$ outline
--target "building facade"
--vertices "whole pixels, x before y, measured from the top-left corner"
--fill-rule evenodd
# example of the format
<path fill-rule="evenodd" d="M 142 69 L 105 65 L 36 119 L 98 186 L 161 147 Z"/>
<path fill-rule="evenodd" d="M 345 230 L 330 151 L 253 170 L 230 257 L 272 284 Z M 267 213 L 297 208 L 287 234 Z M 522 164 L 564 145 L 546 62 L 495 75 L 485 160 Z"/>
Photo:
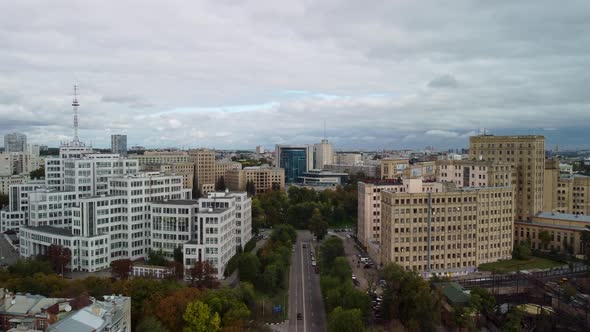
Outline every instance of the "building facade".
<path fill-rule="evenodd" d="M 543 198 L 545 159 L 545 141 L 543 136 L 503 136 L 482 135 L 470 137 L 469 156 L 469 160 L 485 160 L 512 163 L 512 185 L 515 191 L 515 206 L 516 220 L 526 220 L 531 218 L 543 210 Z"/>
<path fill-rule="evenodd" d="M 337 152 L 334 157 L 334 162 L 329 164 L 351 165 L 357 165 L 362 163 L 362 156 L 360 153 L 348 152 Z"/>
<path fill-rule="evenodd" d="M 304 172 L 313 169 L 314 164 L 313 157 L 313 146 L 308 145 L 300 146 L 296 146 L 276 145 L 275 153 L 276 155 L 275 162 L 275 166 L 285 170 L 285 182 L 290 183 L 297 182 Z"/>
<path fill-rule="evenodd" d="M 241 192 L 246 191 L 248 182 L 253 183 L 256 194 L 268 192 L 274 190 L 279 190 L 283 191 L 285 188 L 285 171 L 281 168 L 266 166 L 254 166 L 252 167 L 246 167 L 240 170 L 227 170 L 225 178 L 225 183 L 229 190 Z"/>
<path fill-rule="evenodd" d="M 325 165 L 329 164 L 333 164 L 334 160 L 334 156 L 332 144 L 329 143 L 327 139 L 323 139 L 320 143 L 314 145 L 314 169 L 323 169 Z"/>
<path fill-rule="evenodd" d="M 27 136 L 23 134 L 14 132 L 15 133 L 9 133 L 4 136 L 4 152 L 27 152 Z"/>
<path fill-rule="evenodd" d="M 397 192 L 390 190 L 381 193 L 382 214 L 381 243 L 381 259 L 383 263 L 394 262 L 409 271 L 416 271 L 425 277 L 462 275 L 475 271 L 480 264 L 511 258 L 513 235 L 513 193 L 511 187 L 495 187 L 491 188 L 477 188 L 445 189 L 441 192 Z"/>
<path fill-rule="evenodd" d="M 127 135 L 122 135 L 119 134 L 115 135 L 111 135 L 111 153 L 117 154 L 123 157 L 127 157 Z"/>

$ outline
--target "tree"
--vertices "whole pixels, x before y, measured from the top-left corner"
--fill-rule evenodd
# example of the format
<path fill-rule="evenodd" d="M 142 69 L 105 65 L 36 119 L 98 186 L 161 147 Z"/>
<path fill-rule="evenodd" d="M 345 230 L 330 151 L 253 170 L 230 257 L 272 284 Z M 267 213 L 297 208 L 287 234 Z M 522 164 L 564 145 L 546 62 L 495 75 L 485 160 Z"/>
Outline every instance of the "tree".
<path fill-rule="evenodd" d="M 216 278 L 216 272 L 214 267 L 207 261 L 198 261 L 189 271 L 189 278 L 192 286 L 200 288 L 215 288 L 219 286 L 219 283 Z"/>
<path fill-rule="evenodd" d="M 46 255 L 47 258 L 52 265 L 55 272 L 60 273 L 63 277 L 64 267 L 67 266 L 71 261 L 71 252 L 69 248 L 60 245 L 52 244 L 48 249 Z"/>
<path fill-rule="evenodd" d="M 507 332 L 519 332 L 523 330 L 522 327 L 522 322 L 523 314 L 522 310 L 517 307 L 513 307 L 509 312 L 507 316 L 507 320 L 502 329 L 502 331 Z"/>
<path fill-rule="evenodd" d="M 249 197 L 252 197 L 256 195 L 256 189 L 255 184 L 252 180 L 248 180 L 246 184 L 246 192 L 247 192 Z"/>
<path fill-rule="evenodd" d="M 203 293 L 199 290 L 195 288 L 180 288 L 168 294 L 162 294 L 160 293 L 152 295 L 143 306 L 143 316 L 155 316 L 168 331 L 181 331 L 184 324 L 183 317 L 177 313 L 184 313 L 189 303 L 200 299 L 203 297 Z"/>
<path fill-rule="evenodd" d="M 351 280 L 352 272 L 352 270 L 350 266 L 346 257 L 340 256 L 334 259 L 331 270 L 331 275 L 335 277 L 340 279 L 341 282 Z"/>
<path fill-rule="evenodd" d="M 182 264 L 183 262 L 183 254 L 182 247 L 180 246 L 174 248 L 173 257 L 174 255 L 174 261 Z"/>
<path fill-rule="evenodd" d="M 328 228 L 328 224 L 324 219 L 319 209 L 315 208 L 313 211 L 309 226 L 310 231 L 316 236 L 318 240 L 322 240 L 327 233 Z"/>
<path fill-rule="evenodd" d="M 323 241 L 321 245 L 321 250 L 322 254 L 321 256 L 322 260 L 321 265 L 323 269 L 331 269 L 333 263 L 336 258 L 340 256 L 344 256 L 344 248 L 342 240 L 339 237 L 331 236 Z"/>
<path fill-rule="evenodd" d="M 539 232 L 538 236 L 540 241 L 543 248 L 543 249 L 547 250 L 548 246 L 551 241 L 551 237 L 549 232 L 547 230 L 543 230 Z"/>
<path fill-rule="evenodd" d="M 148 265 L 161 266 L 166 266 L 168 265 L 168 261 L 165 257 L 162 250 L 161 249 L 158 251 L 150 250 L 148 254 L 148 259 L 147 263 Z"/>
<path fill-rule="evenodd" d="M 201 301 L 197 300 L 197 301 L 189 303 L 183 315 L 183 318 L 186 324 L 183 330 L 185 332 L 207 332 L 211 331 L 214 332 L 220 330 L 220 318 L 218 312 L 212 312 L 209 306 Z"/>
<path fill-rule="evenodd" d="M 132 270 L 132 261 L 129 259 L 118 259 L 120 260 L 115 260 L 111 262 L 111 273 L 113 277 L 113 278 L 122 279 L 128 279 L 130 274 Z"/>
<path fill-rule="evenodd" d="M 32 260 L 19 260 L 13 264 L 8 267 L 8 272 L 20 278 L 31 277 L 37 273 L 46 274 L 52 274 L 53 270 L 51 263 L 48 261 L 37 259 Z"/>
<path fill-rule="evenodd" d="M 251 210 L 252 212 L 252 229 L 254 234 L 258 234 L 259 233 L 259 229 L 265 226 L 264 210 L 262 208 L 260 200 L 258 198 L 254 197 L 252 200 Z"/>
<path fill-rule="evenodd" d="M 526 260 L 530 258 L 531 252 L 530 246 L 530 242 L 526 241 L 527 242 L 515 244 L 514 247 L 512 255 L 514 259 L 522 260 Z"/>
<path fill-rule="evenodd" d="M 137 327 L 136 330 L 138 332 L 168 332 L 168 331 L 162 324 L 158 319 L 152 316 L 145 316 L 140 322 Z"/>
<path fill-rule="evenodd" d="M 44 167 L 41 167 L 41 168 L 34 170 L 30 172 L 30 178 L 33 179 L 40 179 L 45 177 L 45 171 Z"/>
<path fill-rule="evenodd" d="M 238 266 L 240 281 L 245 281 L 253 283 L 257 281 L 259 275 L 260 267 L 260 262 L 257 256 L 250 253 L 243 253 L 239 261 Z"/>
<path fill-rule="evenodd" d="M 360 309 L 354 309 L 344 310 L 340 307 L 336 307 L 329 315 L 328 326 L 328 332 L 360 332 L 365 331 L 362 319 Z"/>
<path fill-rule="evenodd" d="M 483 288 L 479 287 L 473 287 L 470 292 L 471 298 L 471 306 L 472 306 L 479 311 L 487 315 L 489 315 L 493 313 L 496 303 L 494 296 L 487 290 Z"/>
<path fill-rule="evenodd" d="M 9 204 L 9 196 L 3 193 L 0 193 L 0 209 Z"/>
<path fill-rule="evenodd" d="M 226 187 L 224 179 L 224 176 L 220 176 L 217 180 L 215 186 L 215 190 L 218 191 L 225 191 Z"/>

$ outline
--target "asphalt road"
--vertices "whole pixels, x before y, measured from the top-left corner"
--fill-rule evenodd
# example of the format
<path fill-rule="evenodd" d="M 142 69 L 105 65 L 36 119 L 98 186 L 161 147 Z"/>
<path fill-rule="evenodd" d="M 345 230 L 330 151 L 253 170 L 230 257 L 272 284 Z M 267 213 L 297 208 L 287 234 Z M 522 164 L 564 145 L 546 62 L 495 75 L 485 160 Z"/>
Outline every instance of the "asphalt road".
<path fill-rule="evenodd" d="M 319 275 L 315 273 L 311 258 L 311 251 L 315 247 L 315 243 L 309 231 L 298 231 L 298 237 L 294 247 L 295 251 L 293 252 L 290 271 L 289 300 L 289 322 L 288 331 L 299 332 L 305 332 L 326 331 L 326 315 L 320 288 Z M 302 319 L 298 321 L 297 317 L 298 313 L 302 314 Z"/>

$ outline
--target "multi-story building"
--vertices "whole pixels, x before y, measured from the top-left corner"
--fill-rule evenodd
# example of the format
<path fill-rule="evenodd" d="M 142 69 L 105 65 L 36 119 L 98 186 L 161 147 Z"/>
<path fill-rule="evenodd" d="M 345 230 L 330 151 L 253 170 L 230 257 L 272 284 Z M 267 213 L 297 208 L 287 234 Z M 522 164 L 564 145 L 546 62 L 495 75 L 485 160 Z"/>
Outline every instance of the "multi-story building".
<path fill-rule="evenodd" d="M 474 160 L 486 160 L 502 162 L 510 162 L 513 164 L 512 185 L 515 191 L 515 206 L 516 220 L 528 220 L 538 213 L 543 210 L 543 196 L 544 180 L 545 158 L 545 142 L 543 136 L 503 136 L 482 135 L 470 137 L 469 155 L 469 159 Z"/>
<path fill-rule="evenodd" d="M 171 173 L 183 176 L 183 187 L 192 189 L 194 185 L 194 163 L 186 162 L 187 163 L 164 164 L 148 164 L 141 166 L 141 170 L 146 171 L 158 171 L 167 173 Z"/>
<path fill-rule="evenodd" d="M 314 164 L 313 159 L 313 146 L 310 145 L 298 146 L 276 145 L 275 152 L 276 156 L 275 161 L 275 166 L 285 170 L 285 182 L 290 183 L 297 182 L 304 172 L 313 169 Z"/>
<path fill-rule="evenodd" d="M 34 170 L 38 169 L 42 167 L 44 162 L 44 158 L 30 154 L 29 152 L 11 152 L 9 153 L 0 153 L 0 176 L 7 175 L 23 174 L 27 174 Z"/>
<path fill-rule="evenodd" d="M 508 162 L 469 160 L 441 160 L 437 162 L 437 181 L 454 183 L 458 187 L 486 187 L 511 186 L 512 164 Z"/>
<path fill-rule="evenodd" d="M 385 159 L 381 161 L 381 179 L 396 179 L 402 177 L 405 173 L 406 170 L 409 166 L 409 159 Z"/>
<path fill-rule="evenodd" d="M 347 174 L 357 176 L 362 174 L 366 177 L 376 179 L 380 178 L 380 166 L 374 165 L 369 165 L 359 164 L 355 165 L 335 164 L 329 164 L 324 167 L 327 170 L 331 171 L 349 173 Z"/>
<path fill-rule="evenodd" d="M 334 157 L 334 162 L 329 164 L 351 165 L 357 165 L 362 163 L 362 156 L 360 153 L 348 152 L 337 152 Z"/>
<path fill-rule="evenodd" d="M 259 154 L 264 154 L 265 150 L 263 146 L 257 146 L 256 149 L 256 153 Z"/>
<path fill-rule="evenodd" d="M 189 150 L 189 155 L 192 159 L 195 165 L 195 182 L 196 190 L 205 196 L 209 192 L 214 191 L 217 178 L 217 171 L 215 159 L 215 151 L 207 149 L 198 149 L 194 150 Z"/>
<path fill-rule="evenodd" d="M 590 216 L 547 212 L 542 212 L 526 221 L 515 221 L 514 230 L 514 237 L 515 243 L 523 243 L 528 241 L 533 249 L 542 250 L 550 250 L 584 257 L 585 249 L 582 234 L 587 231 L 590 224 Z M 549 242 L 545 245 L 538 234 L 544 231 L 549 234 Z"/>
<path fill-rule="evenodd" d="M 28 224 L 29 218 L 29 195 L 33 192 L 45 187 L 45 182 L 41 180 L 34 180 L 18 184 L 14 184 L 9 187 L 9 204 L 8 209 L 3 208 L 0 212 L 0 219 L 1 231 L 4 232 L 8 230 L 13 230 L 18 231 L 20 227 Z"/>
<path fill-rule="evenodd" d="M 7 195 L 9 194 L 9 189 L 11 185 L 19 184 L 22 183 L 26 182 L 30 180 L 30 176 L 27 174 L 20 174 L 18 175 L 0 175 L 0 193 Z"/>
<path fill-rule="evenodd" d="M 314 160 L 313 158 L 314 165 L 314 169 L 323 169 L 325 165 L 333 163 L 334 157 L 333 149 L 332 144 L 329 143 L 327 139 L 322 139 L 320 143 L 314 145 Z"/>
<path fill-rule="evenodd" d="M 119 331 L 124 332 L 132 331 L 131 318 L 131 298 L 127 297 L 112 295 L 105 295 L 102 301 L 93 300 L 91 304 L 78 310 L 63 314 L 57 322 L 49 326 L 47 332 L 67 332 L 82 331 L 105 332 Z"/>
<path fill-rule="evenodd" d="M 556 212 L 564 214 L 585 215 L 590 215 L 590 177 L 576 174 L 572 175 L 562 174 L 560 171 L 560 165 L 558 159 L 548 159 L 545 164 L 544 178 L 543 207 L 543 211 L 550 212 Z"/>
<path fill-rule="evenodd" d="M 148 165 L 153 164 L 168 164 L 187 163 L 192 162 L 192 158 L 188 154 L 186 151 L 146 151 L 141 155 L 135 155 L 133 158 L 138 160 L 140 166 Z"/>
<path fill-rule="evenodd" d="M 150 203 L 151 209 L 151 249 L 155 251 L 161 251 L 165 257 L 171 260 L 174 258 L 174 250 L 177 248 L 182 248 L 185 243 L 194 238 L 201 232 L 197 221 L 199 209 L 199 200 L 163 200 Z"/>
<path fill-rule="evenodd" d="M 14 132 L 15 133 L 9 133 L 4 136 L 4 152 L 26 152 L 27 148 L 27 136 L 23 134 Z"/>
<path fill-rule="evenodd" d="M 239 170 L 243 169 L 241 163 L 232 161 L 224 160 L 220 161 L 216 161 L 215 164 L 215 177 L 216 181 L 223 177 L 225 182 L 226 173 L 229 171 L 235 170 Z"/>
<path fill-rule="evenodd" d="M 126 157 L 127 155 L 127 135 L 123 135 L 117 134 L 115 135 L 111 135 L 111 153 L 120 155 L 121 156 Z"/>
<path fill-rule="evenodd" d="M 329 170 L 314 169 L 303 173 L 303 175 L 299 177 L 299 182 L 305 186 L 324 187 L 336 187 L 345 184 L 348 177 L 348 173 L 339 172 L 327 171 Z"/>
<path fill-rule="evenodd" d="M 256 193 L 262 193 L 274 190 L 284 190 L 285 186 L 285 173 L 283 169 L 269 166 L 256 166 L 252 167 L 246 167 L 240 170 L 228 170 L 225 177 L 225 185 L 232 191 L 246 191 L 248 182 L 253 183 Z"/>
<path fill-rule="evenodd" d="M 511 187 L 463 188 L 446 185 L 438 192 L 416 188 L 402 192 L 394 190 L 381 191 L 381 259 L 383 263 L 394 262 L 409 270 L 419 272 L 425 277 L 436 275 L 448 276 L 461 275 L 475 271 L 480 264 L 511 258 L 513 238 L 513 191 Z"/>

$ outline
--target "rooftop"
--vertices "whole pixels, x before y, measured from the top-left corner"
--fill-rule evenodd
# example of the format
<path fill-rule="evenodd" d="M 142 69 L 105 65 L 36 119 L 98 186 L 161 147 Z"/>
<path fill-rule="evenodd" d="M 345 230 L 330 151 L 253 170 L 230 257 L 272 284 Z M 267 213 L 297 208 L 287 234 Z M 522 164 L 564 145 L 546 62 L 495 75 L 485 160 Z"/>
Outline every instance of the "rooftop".
<path fill-rule="evenodd" d="M 71 237 L 73 237 L 73 235 L 71 231 L 67 229 L 57 228 L 57 227 L 42 225 L 44 226 L 26 226 L 25 228 L 30 230 L 48 233 L 56 235 Z"/>
<path fill-rule="evenodd" d="M 590 223 L 590 216 L 582 215 L 566 214 L 562 213 L 544 212 L 541 212 L 535 216 L 539 218 L 554 219 L 565 220 L 570 221 L 583 222 Z"/>
<path fill-rule="evenodd" d="M 469 301 L 469 295 L 465 293 L 463 287 L 457 283 L 453 282 L 448 283 L 441 283 L 435 284 L 441 291 L 451 304 L 467 304 Z"/>
<path fill-rule="evenodd" d="M 198 205 L 198 200 L 161 200 L 157 201 L 152 201 L 151 204 L 166 205 Z"/>

